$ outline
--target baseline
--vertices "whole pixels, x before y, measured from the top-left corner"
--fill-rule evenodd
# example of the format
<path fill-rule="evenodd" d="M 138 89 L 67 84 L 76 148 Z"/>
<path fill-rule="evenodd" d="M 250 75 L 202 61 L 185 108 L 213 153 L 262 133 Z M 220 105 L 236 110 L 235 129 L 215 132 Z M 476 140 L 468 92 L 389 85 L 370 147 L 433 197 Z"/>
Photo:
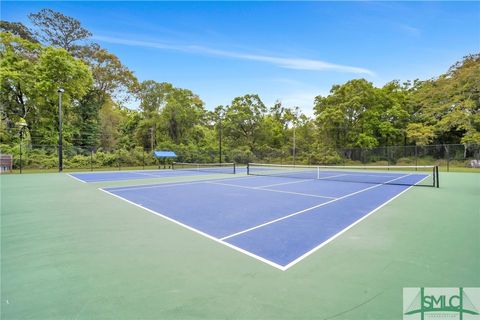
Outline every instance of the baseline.
<path fill-rule="evenodd" d="M 216 242 L 226 246 L 246 255 L 256 259 L 265 263 L 282 271 L 286 270 L 284 267 L 276 263 L 234 245 L 212 236 L 204 232 L 190 226 L 174 219 L 168 216 L 148 208 L 117 195 L 106 190 L 98 187 L 99 190 L 124 201 L 132 205 L 136 206 L 176 224 L 187 229 L 203 236 Z"/>

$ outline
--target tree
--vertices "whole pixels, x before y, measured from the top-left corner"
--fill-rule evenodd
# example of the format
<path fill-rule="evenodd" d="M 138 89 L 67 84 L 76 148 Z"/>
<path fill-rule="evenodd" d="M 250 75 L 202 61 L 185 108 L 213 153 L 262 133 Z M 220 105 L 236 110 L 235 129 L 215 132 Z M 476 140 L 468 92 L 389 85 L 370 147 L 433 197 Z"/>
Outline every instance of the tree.
<path fill-rule="evenodd" d="M 100 110 L 106 103 L 110 101 L 109 97 L 96 89 L 90 89 L 78 102 L 72 105 L 72 112 L 76 115 L 74 119 L 72 119 L 72 125 L 77 129 L 74 133 L 73 138 L 75 145 L 85 147 L 97 147 L 101 142 L 100 134 L 101 136 Z"/>
<path fill-rule="evenodd" d="M 188 143 L 188 141 L 199 141 L 202 137 L 193 134 L 194 132 L 198 133 L 199 131 L 194 129 L 198 125 L 203 125 L 202 120 L 205 115 L 205 111 L 203 107 L 203 101 L 189 90 L 175 88 L 167 98 L 166 103 L 160 114 L 160 125 L 159 130 L 167 134 L 170 139 L 176 143 Z"/>
<path fill-rule="evenodd" d="M 300 123 L 300 119 L 301 113 L 298 107 L 291 108 L 282 106 L 282 103 L 277 101 L 274 106 L 270 108 L 269 113 L 266 119 L 273 119 L 272 130 L 268 133 L 274 140 L 272 141 L 273 145 L 271 146 L 276 146 L 280 147 L 287 144 L 291 145 L 291 141 L 293 133 L 292 132 L 293 127 L 298 128 Z"/>
<path fill-rule="evenodd" d="M 171 95 L 174 89 L 173 85 L 169 83 L 159 83 L 152 80 L 148 80 L 141 83 L 139 87 L 138 94 L 140 101 L 140 107 L 142 111 L 148 114 L 157 114 L 165 107 L 168 95 Z"/>
<path fill-rule="evenodd" d="M 92 35 L 89 31 L 82 27 L 80 22 L 74 18 L 66 16 L 59 12 L 54 11 L 50 9 L 42 9 L 37 13 L 33 13 L 28 16 L 32 23 L 39 29 L 36 33 L 37 35 L 45 44 L 62 48 L 70 52 L 74 51 L 76 48 L 76 42 L 87 39 Z"/>
<path fill-rule="evenodd" d="M 339 147 L 352 146 L 370 148 L 374 147 L 378 145 L 378 140 L 374 133 L 380 123 L 381 105 L 381 98 L 377 89 L 372 84 L 363 79 L 359 79 L 349 81 L 343 85 L 334 85 L 331 90 L 331 94 L 326 97 L 319 96 L 315 98 L 315 104 L 314 109 L 316 117 L 316 122 L 320 132 L 327 142 L 327 144 Z"/>
<path fill-rule="evenodd" d="M 156 144 L 156 136 L 157 128 L 160 123 L 160 112 L 165 107 L 167 98 L 172 92 L 174 88 L 170 83 L 161 83 L 151 80 L 146 80 L 139 84 L 137 95 L 140 101 L 140 109 L 142 113 L 141 119 L 138 123 L 135 135 L 138 142 L 145 148 L 153 149 Z"/>
<path fill-rule="evenodd" d="M 145 146 L 155 145 L 159 141 L 167 142 L 172 140 L 175 144 L 186 143 L 190 141 L 198 141 L 202 138 L 201 134 L 203 130 L 197 130 L 196 126 L 205 124 L 206 116 L 206 112 L 203 106 L 203 102 L 199 97 L 189 90 L 177 88 L 168 83 L 158 83 L 152 80 L 148 80 L 141 83 L 139 87 L 138 96 L 140 100 L 140 107 L 143 116 L 138 125 L 137 137 L 143 142 Z M 153 140 L 153 143 L 148 142 Z"/>
<path fill-rule="evenodd" d="M 259 132 L 264 116 L 267 111 L 266 107 L 263 103 L 258 95 L 253 94 L 250 94 L 234 98 L 230 106 L 227 106 L 225 116 L 224 126 L 226 135 L 229 137 L 231 144 L 242 145 L 247 145 L 252 152 L 255 149 L 257 141 L 259 137 Z"/>
<path fill-rule="evenodd" d="M 316 98 L 315 106 L 316 122 L 321 135 L 329 145 L 339 147 L 354 147 L 371 148 L 381 145 L 392 145 L 404 143 L 406 138 L 405 133 L 406 126 L 411 119 L 410 83 L 402 85 L 397 81 L 388 82 L 383 88 L 377 88 L 365 80 L 352 80 L 342 85 L 333 86 L 329 96 Z"/>
<path fill-rule="evenodd" d="M 121 111 L 117 108 L 112 100 L 109 99 L 105 101 L 102 107 L 99 111 L 99 117 L 101 130 L 101 134 L 100 145 L 102 149 L 107 151 L 111 151 L 115 149 L 120 138 L 120 132 L 119 128 L 123 119 Z"/>
<path fill-rule="evenodd" d="M 426 125 L 418 123 L 412 123 L 408 125 L 406 130 L 407 136 L 411 141 L 415 142 L 416 145 L 422 145 L 420 146 L 428 145 L 434 138 L 435 137 L 434 128 L 431 126 Z"/>
<path fill-rule="evenodd" d="M 7 127 L 13 130 L 16 122 L 21 118 L 27 119 L 28 127 L 30 130 L 37 107 L 35 100 L 37 93 L 34 88 L 36 80 L 35 67 L 41 50 L 41 46 L 37 44 L 16 36 L 10 33 L 2 32 L 0 35 L 1 46 L 0 55 L 0 70 L 1 92 L 0 99 L 2 120 Z"/>
<path fill-rule="evenodd" d="M 23 39 L 33 43 L 38 43 L 38 42 L 31 30 L 21 23 L 19 22 L 15 22 L 3 21 L 4 20 L 0 21 L 0 32 L 8 32 L 15 36 L 17 36 Z"/>
<path fill-rule="evenodd" d="M 141 113 L 139 110 L 131 109 L 124 107 L 120 109 L 121 115 L 121 121 L 119 126 L 119 130 L 121 133 L 120 139 L 119 139 L 118 143 L 120 147 L 128 150 L 132 150 L 137 147 L 142 147 L 142 145 L 138 143 L 135 138 L 135 134 L 138 126 L 141 119 Z"/>
<path fill-rule="evenodd" d="M 74 55 L 83 61 L 88 64 L 92 73 L 94 81 L 93 89 L 100 93 L 109 96 L 118 103 L 124 102 L 130 98 L 134 94 L 138 93 L 138 81 L 131 70 L 122 64 L 119 58 L 115 55 L 102 48 L 97 44 L 93 44 L 79 47 Z"/>
<path fill-rule="evenodd" d="M 92 45 L 80 47 L 75 55 L 87 63 L 92 73 L 93 79 L 93 86 L 74 107 L 78 117 L 75 125 L 80 129 L 78 135 L 75 136 L 76 144 L 83 146 L 97 146 L 99 142 L 100 126 L 99 111 L 104 104 L 112 100 L 119 105 L 128 101 L 138 89 L 138 81 L 130 70 L 124 66 L 116 56 L 101 48 L 97 44 Z"/>
<path fill-rule="evenodd" d="M 62 87 L 66 91 L 63 95 L 63 105 L 65 138 L 67 141 L 72 138 L 74 133 L 80 129 L 73 125 L 76 114 L 72 112 L 72 106 L 76 104 L 90 90 L 93 80 L 90 72 L 87 66 L 81 61 L 72 57 L 68 52 L 63 49 L 58 49 L 46 47 L 41 53 L 35 66 L 35 82 L 34 86 L 35 94 L 35 102 L 38 106 L 38 113 L 33 121 L 44 132 L 34 141 L 43 144 L 54 144 L 56 139 L 55 134 L 57 130 L 57 120 L 58 88 Z"/>
<path fill-rule="evenodd" d="M 478 139 L 480 131 L 480 122 L 479 118 L 480 106 L 480 60 L 480 54 L 476 54 L 467 56 L 461 61 L 452 66 L 447 73 L 436 78 L 419 83 L 415 95 L 418 106 L 417 122 L 433 126 L 436 133 L 436 137 L 440 143 L 480 143 Z"/>
<path fill-rule="evenodd" d="M 374 130 L 379 143 L 386 146 L 391 145 L 398 145 L 405 144 L 406 135 L 405 132 L 407 124 L 411 121 L 411 110 L 412 106 L 410 101 L 411 97 L 410 88 L 411 84 L 408 82 L 402 85 L 397 81 L 392 81 L 377 90 L 377 96 L 379 100 L 377 113 L 378 121 Z"/>
<path fill-rule="evenodd" d="M 315 125 L 314 121 L 304 114 L 299 114 L 296 127 L 296 146 L 300 153 L 302 152 L 306 154 L 312 154 L 318 143 L 317 131 Z"/>
<path fill-rule="evenodd" d="M 200 97 L 188 89 L 178 88 L 167 82 L 145 81 L 139 84 L 134 74 L 117 56 L 96 44 L 84 44 L 91 34 L 75 19 L 49 9 L 44 9 L 29 16 L 36 29 L 32 31 L 21 23 L 1 21 L 0 58 L 0 82 L 1 142 L 15 143 L 18 137 L 15 123 L 24 118 L 28 125 L 27 137 L 35 144 L 57 144 L 58 87 L 63 87 L 64 136 L 66 144 L 74 144 L 86 147 L 101 147 L 105 150 L 144 148 L 160 146 L 178 151 L 184 161 L 213 161 L 218 155 L 218 143 L 220 128 L 220 113 L 222 113 L 223 153 L 226 159 L 244 161 L 273 159 L 292 154 L 295 129 L 297 160 L 314 163 L 336 163 L 340 160 L 338 149 L 349 147 L 371 148 L 412 143 L 419 145 L 456 143 L 471 144 L 480 143 L 480 54 L 468 55 L 455 64 L 445 73 L 433 79 L 401 83 L 395 79 L 380 88 L 363 79 L 355 79 L 332 87 L 328 95 L 315 97 L 313 119 L 301 113 L 298 108 L 285 106 L 278 101 L 268 109 L 258 95 L 250 94 L 234 98 L 229 106 L 219 106 L 213 111 L 206 111 Z M 129 109 L 129 101 L 139 102 L 138 109 Z"/>
<path fill-rule="evenodd" d="M 92 86 L 92 77 L 86 65 L 79 60 L 74 58 L 65 50 L 48 47 L 42 47 L 38 44 L 16 37 L 9 33 L 1 33 L 1 80 L 2 92 L 0 99 L 2 106 L 2 116 L 7 123 L 14 124 L 20 117 L 25 119 L 31 132 L 32 144 L 56 144 L 57 121 L 58 87 L 65 88 L 64 101 L 64 106 L 65 139 L 70 141 L 74 132 L 81 129 L 73 125 L 76 115 L 71 110 Z"/>

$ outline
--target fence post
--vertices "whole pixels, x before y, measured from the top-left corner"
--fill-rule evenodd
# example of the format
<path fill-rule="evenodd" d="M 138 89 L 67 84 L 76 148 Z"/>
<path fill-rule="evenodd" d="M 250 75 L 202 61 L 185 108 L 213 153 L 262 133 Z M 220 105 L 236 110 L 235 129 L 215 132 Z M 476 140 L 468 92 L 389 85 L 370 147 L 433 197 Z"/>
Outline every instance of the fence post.
<path fill-rule="evenodd" d="M 90 166 L 92 172 L 93 170 L 93 149 L 89 150 L 91 151 L 90 158 Z"/>
<path fill-rule="evenodd" d="M 390 159 L 390 155 L 391 157 L 390 153 L 391 149 L 390 151 L 388 144 L 386 147 L 387 157 L 387 171 L 389 171 L 390 161 L 391 163 Z"/>
<path fill-rule="evenodd" d="M 449 172 L 449 167 L 450 157 L 449 146 L 447 145 L 445 145 L 447 158 L 447 172 Z"/>
<path fill-rule="evenodd" d="M 415 168 L 416 166 L 415 171 L 419 170 L 418 169 L 418 148 L 416 143 L 415 145 Z"/>
<path fill-rule="evenodd" d="M 142 147 L 142 168 L 144 171 L 145 167 L 145 151 Z"/>
<path fill-rule="evenodd" d="M 390 165 L 391 160 L 390 158 L 391 154 L 390 153 L 391 151 L 389 146 L 387 144 L 386 148 L 387 158 L 387 167 L 391 166 Z M 389 169 L 390 168 L 386 169 L 389 170 Z"/>

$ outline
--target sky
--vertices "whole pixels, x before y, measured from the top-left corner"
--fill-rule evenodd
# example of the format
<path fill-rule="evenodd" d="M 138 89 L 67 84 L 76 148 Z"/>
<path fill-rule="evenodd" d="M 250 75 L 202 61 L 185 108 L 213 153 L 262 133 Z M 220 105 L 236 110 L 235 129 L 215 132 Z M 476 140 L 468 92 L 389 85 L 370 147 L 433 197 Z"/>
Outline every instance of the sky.
<path fill-rule="evenodd" d="M 47 7 L 77 19 L 93 34 L 92 40 L 118 56 L 127 67 L 132 70 L 140 81 L 149 80 L 171 83 L 175 86 L 189 89 L 200 96 L 208 109 L 230 104 L 233 98 L 246 94 L 259 94 L 268 107 L 278 100 L 286 106 L 299 106 L 307 115 L 312 115 L 315 95 L 328 95 L 332 85 L 344 83 L 352 79 L 365 78 L 379 87 L 394 79 L 402 80 L 429 79 L 447 71 L 449 67 L 466 55 L 480 52 L 480 2 L 383 2 L 367 1 L 345 2 L 130 2 L 122 1 L 27 2 L 1 1 L 1 20 L 21 22 L 31 27 L 27 15 Z"/>

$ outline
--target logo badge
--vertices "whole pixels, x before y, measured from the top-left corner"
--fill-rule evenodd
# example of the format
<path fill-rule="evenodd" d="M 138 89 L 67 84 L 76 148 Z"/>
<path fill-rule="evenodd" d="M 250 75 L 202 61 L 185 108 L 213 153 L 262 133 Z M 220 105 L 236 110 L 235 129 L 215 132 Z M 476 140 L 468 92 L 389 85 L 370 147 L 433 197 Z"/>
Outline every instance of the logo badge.
<path fill-rule="evenodd" d="M 480 320 L 480 288 L 403 288 L 403 320 L 409 320 L 449 319 L 470 320 Z"/>

